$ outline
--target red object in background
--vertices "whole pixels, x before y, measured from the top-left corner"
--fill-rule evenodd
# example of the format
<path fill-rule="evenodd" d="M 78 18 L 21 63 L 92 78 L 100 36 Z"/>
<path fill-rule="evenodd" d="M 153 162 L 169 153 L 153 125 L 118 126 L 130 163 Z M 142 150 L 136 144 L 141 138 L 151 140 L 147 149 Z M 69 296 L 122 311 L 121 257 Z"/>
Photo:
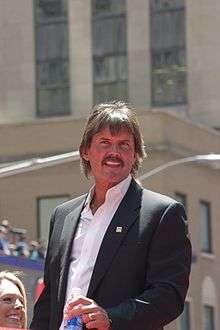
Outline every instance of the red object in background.
<path fill-rule="evenodd" d="M 35 301 L 38 299 L 42 292 L 44 288 L 44 285 L 43 278 L 39 278 L 37 282 L 37 285 L 35 289 Z"/>

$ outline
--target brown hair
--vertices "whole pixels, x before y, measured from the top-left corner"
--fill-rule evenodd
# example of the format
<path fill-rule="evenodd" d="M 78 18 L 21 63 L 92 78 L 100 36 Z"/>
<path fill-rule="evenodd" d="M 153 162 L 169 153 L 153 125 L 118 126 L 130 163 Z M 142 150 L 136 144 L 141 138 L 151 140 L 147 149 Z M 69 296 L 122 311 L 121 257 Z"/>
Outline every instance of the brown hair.
<path fill-rule="evenodd" d="M 5 279 L 15 284 L 18 288 L 23 298 L 24 303 L 25 317 L 22 326 L 22 328 L 26 328 L 27 324 L 27 301 L 25 288 L 22 282 L 15 273 L 14 273 L 7 271 L 1 271 L 0 274 L 0 284 L 2 280 Z"/>
<path fill-rule="evenodd" d="M 133 135 L 134 139 L 136 158 L 135 162 L 132 169 L 131 173 L 134 177 L 141 164 L 143 159 L 146 155 L 144 148 L 143 138 L 140 132 L 139 123 L 138 123 L 136 114 L 133 108 L 128 105 L 127 103 L 119 101 L 115 101 L 107 103 L 102 103 L 94 107 L 92 112 L 87 121 L 84 132 L 79 149 L 81 158 L 81 165 L 84 173 L 87 178 L 90 173 L 91 169 L 89 161 L 87 161 L 82 157 L 84 152 L 90 147 L 94 134 L 98 133 L 107 126 L 112 134 L 116 134 L 121 130 L 119 129 L 125 128 Z"/>

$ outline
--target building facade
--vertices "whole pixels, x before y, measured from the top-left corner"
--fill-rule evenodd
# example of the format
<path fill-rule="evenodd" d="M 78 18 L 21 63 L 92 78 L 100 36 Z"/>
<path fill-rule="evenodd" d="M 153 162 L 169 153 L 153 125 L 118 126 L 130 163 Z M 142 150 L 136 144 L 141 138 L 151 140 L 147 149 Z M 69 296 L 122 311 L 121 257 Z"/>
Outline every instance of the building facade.
<path fill-rule="evenodd" d="M 20 0 L 17 6 L 14 0 L 0 1 L 0 219 L 7 218 L 14 226 L 26 228 L 30 238 L 47 238 L 50 214 L 55 205 L 86 192 L 92 183 L 82 176 L 78 157 L 50 165 L 46 162 L 36 160 L 77 150 L 87 115 L 95 103 L 115 99 L 129 101 L 137 110 L 149 156 L 144 162 L 139 175 L 172 160 L 197 154 L 220 153 L 220 117 L 219 112 L 220 96 L 218 89 L 220 78 L 217 73 L 220 68 L 220 49 L 217 36 L 219 24 L 220 3 L 215 0 L 211 4 L 203 0 L 35 0 Z M 181 201 L 186 207 L 193 245 L 193 257 L 191 281 L 184 312 L 181 318 L 167 326 L 167 330 L 216 330 L 220 327 L 219 312 L 220 287 L 219 283 L 220 265 L 218 234 L 219 230 L 219 217 L 220 173 L 218 163 L 194 163 L 170 168 L 143 181 L 143 186 L 169 195 Z M 12 163 L 18 165 L 33 158 L 38 166 L 21 171 L 2 172 Z"/>
<path fill-rule="evenodd" d="M 186 2 L 186 0 L 72 0 L 19 0 L 19 6 L 15 5 L 13 0 L 0 2 L 0 50 L 1 54 L 0 67 L 0 122 L 28 121 L 46 117 L 67 115 L 76 118 L 84 117 L 94 103 L 111 98 L 122 98 L 131 102 L 142 112 L 162 106 L 164 110 L 172 111 L 196 121 L 218 128 L 220 124 L 218 107 L 220 97 L 218 92 L 220 61 L 220 49 L 217 36 L 219 24 L 220 3 L 216 0 L 210 5 L 204 0 L 195 0 Z"/>
<path fill-rule="evenodd" d="M 193 260 L 190 284 L 185 311 L 182 317 L 166 328 L 170 330 L 177 330 L 218 329 L 219 299 L 220 294 L 219 279 L 220 250 L 218 237 L 219 227 L 219 212 L 220 176 L 218 163 L 196 163 L 174 166 L 142 181 L 144 187 L 169 195 L 181 201 L 186 206 L 193 247 Z M 48 166 L 41 165 L 37 168 L 24 169 L 24 173 L 8 172 L 2 173 L 0 167 L 0 217 L 9 219 L 15 226 L 26 228 L 30 238 L 37 238 L 46 239 L 48 234 L 49 220 L 52 210 L 57 204 L 86 192 L 93 183 L 84 177 L 80 170 L 79 157 L 75 159 Z M 211 151 L 220 154 L 220 134 L 216 131 L 201 125 L 192 123 L 175 115 L 157 111 L 148 111 L 139 117 L 148 153 L 148 157 L 144 162 L 139 174 L 141 176 L 150 170 L 160 165 L 176 159 L 197 154 L 206 154 Z M 62 154 L 71 149 L 76 150 L 79 143 L 82 130 L 85 123 L 85 119 L 67 119 L 57 120 L 44 120 L 44 124 L 37 122 L 31 123 L 0 125 L 0 140 L 6 143 L 1 144 L 0 153 L 6 157 L 16 157 L 21 156 L 22 159 L 27 159 L 34 155 Z"/>

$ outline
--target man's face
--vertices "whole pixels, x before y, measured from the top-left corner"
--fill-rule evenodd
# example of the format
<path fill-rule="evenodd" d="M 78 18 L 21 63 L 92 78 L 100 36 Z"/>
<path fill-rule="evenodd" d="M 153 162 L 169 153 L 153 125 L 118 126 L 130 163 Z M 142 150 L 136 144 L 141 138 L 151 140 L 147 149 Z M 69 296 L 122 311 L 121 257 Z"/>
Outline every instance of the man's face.
<path fill-rule="evenodd" d="M 115 185 L 121 181 L 126 178 L 131 171 L 135 161 L 136 160 L 134 140 L 133 136 L 126 128 L 122 128 L 118 133 L 112 135 L 108 127 L 102 130 L 98 133 L 93 136 L 90 148 L 86 149 L 82 156 L 85 160 L 90 162 L 91 172 L 95 179 L 96 184 L 99 184 L 104 186 L 111 187 Z"/>

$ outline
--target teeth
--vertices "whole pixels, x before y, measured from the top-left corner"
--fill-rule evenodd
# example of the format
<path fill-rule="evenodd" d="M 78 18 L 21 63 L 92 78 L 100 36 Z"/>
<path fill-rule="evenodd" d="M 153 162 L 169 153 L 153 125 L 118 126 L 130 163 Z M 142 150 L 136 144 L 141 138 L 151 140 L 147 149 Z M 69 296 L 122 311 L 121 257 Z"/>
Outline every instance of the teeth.
<path fill-rule="evenodd" d="M 120 162 L 114 161 L 107 161 L 106 164 L 111 164 L 116 165 L 120 164 Z"/>
<path fill-rule="evenodd" d="M 17 315 L 10 315 L 8 318 L 16 320 L 20 320 L 20 317 Z"/>

